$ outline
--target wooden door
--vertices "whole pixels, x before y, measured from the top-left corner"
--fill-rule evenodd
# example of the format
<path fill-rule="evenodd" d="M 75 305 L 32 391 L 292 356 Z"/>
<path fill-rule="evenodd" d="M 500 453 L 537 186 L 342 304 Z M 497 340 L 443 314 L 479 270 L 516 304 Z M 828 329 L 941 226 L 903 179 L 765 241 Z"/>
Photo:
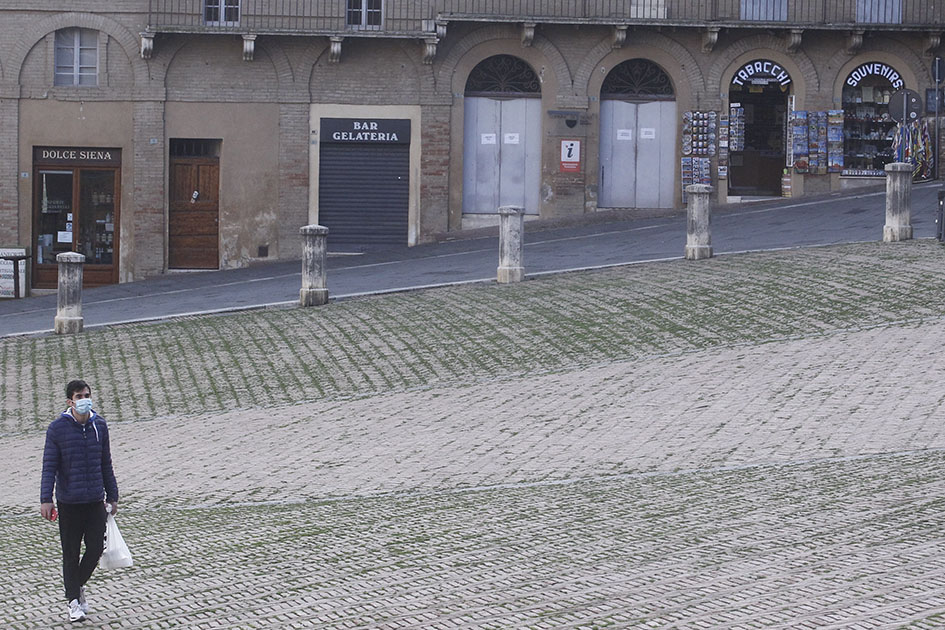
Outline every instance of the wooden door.
<path fill-rule="evenodd" d="M 168 267 L 180 269 L 217 269 L 219 265 L 219 164 L 217 158 L 170 158 L 170 190 L 168 224 Z"/>

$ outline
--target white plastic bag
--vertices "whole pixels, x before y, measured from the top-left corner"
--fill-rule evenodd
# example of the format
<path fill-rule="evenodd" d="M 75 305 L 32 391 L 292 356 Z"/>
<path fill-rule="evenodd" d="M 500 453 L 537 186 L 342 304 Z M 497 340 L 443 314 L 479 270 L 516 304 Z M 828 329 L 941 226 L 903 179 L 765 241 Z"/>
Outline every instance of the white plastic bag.
<path fill-rule="evenodd" d="M 105 540 L 105 550 L 100 559 L 100 567 L 104 569 L 112 569 L 132 566 L 133 560 L 129 550 L 123 539 L 113 515 L 110 512 L 107 517 Z"/>

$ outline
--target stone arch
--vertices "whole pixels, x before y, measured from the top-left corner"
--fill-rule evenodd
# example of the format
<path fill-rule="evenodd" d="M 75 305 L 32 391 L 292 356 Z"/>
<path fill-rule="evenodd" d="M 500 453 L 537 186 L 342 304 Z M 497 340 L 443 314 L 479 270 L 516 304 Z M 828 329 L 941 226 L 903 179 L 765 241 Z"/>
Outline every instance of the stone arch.
<path fill-rule="evenodd" d="M 673 81 L 677 100 L 690 103 L 692 96 L 705 93 L 705 82 L 697 61 L 687 49 L 672 39 L 660 33 L 644 32 L 633 32 L 631 42 L 619 49 L 613 49 L 611 36 L 604 37 L 586 56 L 584 61 L 575 73 L 574 84 L 576 88 L 583 88 L 588 96 L 599 95 L 600 86 L 610 69 L 623 61 L 637 57 L 646 58 L 660 65 Z M 608 67 L 601 67 L 604 72 L 594 72 L 602 64 Z M 663 53 L 654 55 L 654 49 Z"/>
<path fill-rule="evenodd" d="M 277 40 L 270 38 L 261 38 L 256 41 L 257 50 L 261 43 L 263 49 L 267 52 L 276 72 L 277 79 L 282 89 L 283 89 L 293 84 L 295 80 L 295 74 L 290 62 L 289 57 L 284 48 Z"/>
<path fill-rule="evenodd" d="M 376 106 L 394 104 L 407 105 L 420 103 L 420 89 L 423 84 L 421 65 L 417 63 L 419 50 L 408 46 L 403 41 L 392 39 L 378 41 L 358 39 L 349 44 L 343 44 L 339 63 L 331 63 L 324 53 L 311 60 L 312 65 L 308 77 L 307 92 L 312 103 L 325 103 L 327 98 L 341 98 L 343 102 L 368 104 Z M 371 87 L 359 95 L 351 91 L 351 76 L 356 76 L 359 83 Z M 376 64 L 378 54 L 384 56 L 386 64 Z M 398 65 L 402 66 L 395 72 L 390 69 Z"/>
<path fill-rule="evenodd" d="M 266 46 L 257 44 L 254 61 L 246 62 L 242 60 L 242 41 L 235 37 L 223 39 L 211 38 L 188 39 L 174 49 L 163 70 L 163 84 L 168 100 L 205 100 L 203 93 L 208 89 L 213 90 L 225 100 L 268 101 L 277 99 L 280 86 L 280 76 L 272 54 Z M 209 60 L 214 64 L 211 72 L 187 67 L 187 57 L 212 46 L 214 53 L 197 57 L 200 61 Z M 199 75 L 203 83 L 198 87 L 194 87 L 190 78 Z M 223 54 L 217 54 L 215 49 L 220 46 L 229 47 Z M 183 69 L 178 69 L 178 64 L 183 64 Z M 197 63 L 192 58 L 190 64 Z"/>
<path fill-rule="evenodd" d="M 885 38 L 869 38 L 857 54 L 852 56 L 844 50 L 840 50 L 831 57 L 827 65 L 828 71 L 836 69 L 832 80 L 830 97 L 840 100 L 843 83 L 850 74 L 858 65 L 872 61 L 878 61 L 889 64 L 902 74 L 907 88 L 918 90 L 929 71 L 922 57 L 913 50 L 908 44 Z"/>
<path fill-rule="evenodd" d="M 151 64 L 153 82 L 166 87 L 167 73 L 177 56 L 185 46 L 191 42 L 181 37 L 170 41 L 162 41 L 155 45 L 155 56 Z M 274 67 L 280 88 L 290 85 L 294 82 L 295 74 L 288 57 L 283 48 L 277 41 L 271 41 L 267 42 L 261 38 L 256 41 L 256 50 L 257 54 L 261 51 L 266 55 Z M 166 59 L 165 63 L 155 63 L 154 59 L 160 61 Z M 248 64 L 256 63 L 255 59 L 253 62 L 243 62 Z"/>
<path fill-rule="evenodd" d="M 759 57 L 767 53 L 775 53 L 770 56 L 788 70 L 797 90 L 802 91 L 801 96 L 805 98 L 820 91 L 820 79 L 815 66 L 808 56 L 802 51 L 788 53 L 784 39 L 771 35 L 757 35 L 738 40 L 723 49 L 717 61 L 712 65 L 706 78 L 707 89 L 711 90 L 717 87 L 720 96 L 728 94 L 728 86 L 737 64 L 749 61 L 748 57 Z"/>
<path fill-rule="evenodd" d="M 573 82 L 570 69 L 563 55 L 551 41 L 536 33 L 531 47 L 522 47 L 519 36 L 508 27 L 494 25 L 478 29 L 469 34 L 453 47 L 444 59 L 436 78 L 436 84 L 441 91 L 445 86 L 451 93 L 462 93 L 467 75 L 478 62 L 493 54 L 509 54 L 520 58 L 532 65 L 543 84 L 543 95 L 545 92 L 543 66 L 534 67 L 545 61 L 550 68 L 555 79 L 556 96 L 573 96 Z M 475 50 L 489 43 L 497 44 L 495 52 L 472 59 Z"/>
<path fill-rule="evenodd" d="M 157 85 L 164 86 L 166 82 L 167 71 L 179 51 L 187 43 L 185 39 L 179 38 L 167 41 L 163 40 L 156 42 L 154 52 L 149 64 L 150 68 L 152 81 Z"/>
<path fill-rule="evenodd" d="M 77 27 L 90 29 L 106 33 L 120 45 L 130 62 L 135 86 L 143 86 L 148 82 L 149 72 L 147 64 L 139 56 L 139 39 L 123 25 L 111 18 L 95 14 L 70 12 L 52 15 L 36 22 L 25 30 L 14 47 L 10 65 L 11 78 L 15 77 L 19 81 L 22 68 L 28 54 L 40 40 L 52 32 L 65 28 Z"/>
<path fill-rule="evenodd" d="M 301 81 L 301 77 L 305 77 L 304 88 L 308 98 L 309 102 L 315 102 L 311 89 L 317 65 L 322 58 L 330 52 L 330 43 L 327 39 L 323 41 L 317 41 L 306 48 L 305 52 L 297 57 L 297 61 L 298 73 Z M 342 56 L 344 53 L 344 48 L 342 43 Z"/>
<path fill-rule="evenodd" d="M 418 84 L 421 102 L 428 102 L 435 98 L 436 92 L 436 88 L 435 79 L 433 73 L 433 65 L 422 64 L 422 51 L 415 42 L 407 40 L 400 40 L 400 47 L 403 51 L 405 56 L 413 63 L 415 73 L 418 78 Z"/>

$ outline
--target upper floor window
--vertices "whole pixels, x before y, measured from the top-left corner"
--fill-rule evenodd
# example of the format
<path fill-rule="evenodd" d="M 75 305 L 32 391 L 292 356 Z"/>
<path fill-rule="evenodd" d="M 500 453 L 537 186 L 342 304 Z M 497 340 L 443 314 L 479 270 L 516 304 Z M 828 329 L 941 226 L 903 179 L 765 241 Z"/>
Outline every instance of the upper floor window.
<path fill-rule="evenodd" d="M 360 29 L 377 30 L 381 28 L 382 22 L 382 0 L 347 0 L 346 24 L 349 28 Z"/>
<path fill-rule="evenodd" d="M 787 21 L 788 15 L 788 11 L 787 0 L 741 0 L 740 15 L 740 19 L 748 21 Z"/>
<path fill-rule="evenodd" d="M 901 0 L 857 0 L 856 7 L 856 21 L 862 23 L 877 23 L 902 24 L 902 4 Z"/>
<path fill-rule="evenodd" d="M 238 25 L 240 20 L 240 0 L 204 0 L 204 20 L 207 25 L 225 26 L 229 25 L 234 26 Z"/>
<path fill-rule="evenodd" d="M 67 28 L 55 32 L 55 60 L 54 85 L 61 86 L 96 86 L 98 82 L 98 31 L 88 29 L 72 28 Z"/>

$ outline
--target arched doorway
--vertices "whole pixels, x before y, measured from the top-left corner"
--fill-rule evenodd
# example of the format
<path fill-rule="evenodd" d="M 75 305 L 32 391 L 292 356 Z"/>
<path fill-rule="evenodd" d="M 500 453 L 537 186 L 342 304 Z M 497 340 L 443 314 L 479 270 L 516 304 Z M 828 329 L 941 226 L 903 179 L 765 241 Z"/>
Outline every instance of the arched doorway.
<path fill-rule="evenodd" d="M 729 194 L 737 196 L 781 196 L 781 179 L 786 163 L 786 139 L 788 119 L 788 101 L 792 80 L 788 72 L 778 63 L 764 59 L 757 59 L 743 65 L 736 71 L 729 88 L 730 122 L 730 141 Z"/>
<path fill-rule="evenodd" d="M 889 106 L 893 93 L 905 87 L 905 81 L 901 74 L 891 66 L 884 63 L 871 61 L 859 65 L 848 74 L 843 84 L 841 100 L 844 113 L 844 154 L 842 175 L 849 177 L 885 177 L 885 165 L 894 161 L 893 143 L 896 125 L 889 112 Z"/>
<path fill-rule="evenodd" d="M 510 55 L 496 55 L 483 60 L 471 72 L 466 82 L 464 106 L 463 214 L 495 214 L 500 205 L 524 206 L 526 214 L 538 214 L 541 160 L 541 85 L 537 75 L 525 61 Z"/>
<path fill-rule="evenodd" d="M 609 208 L 668 208 L 674 206 L 674 195 L 676 143 L 676 108 L 675 95 L 670 77 L 656 64 L 646 59 L 632 59 L 623 62 L 612 69 L 605 79 L 601 88 L 600 171 L 598 207 Z"/>

